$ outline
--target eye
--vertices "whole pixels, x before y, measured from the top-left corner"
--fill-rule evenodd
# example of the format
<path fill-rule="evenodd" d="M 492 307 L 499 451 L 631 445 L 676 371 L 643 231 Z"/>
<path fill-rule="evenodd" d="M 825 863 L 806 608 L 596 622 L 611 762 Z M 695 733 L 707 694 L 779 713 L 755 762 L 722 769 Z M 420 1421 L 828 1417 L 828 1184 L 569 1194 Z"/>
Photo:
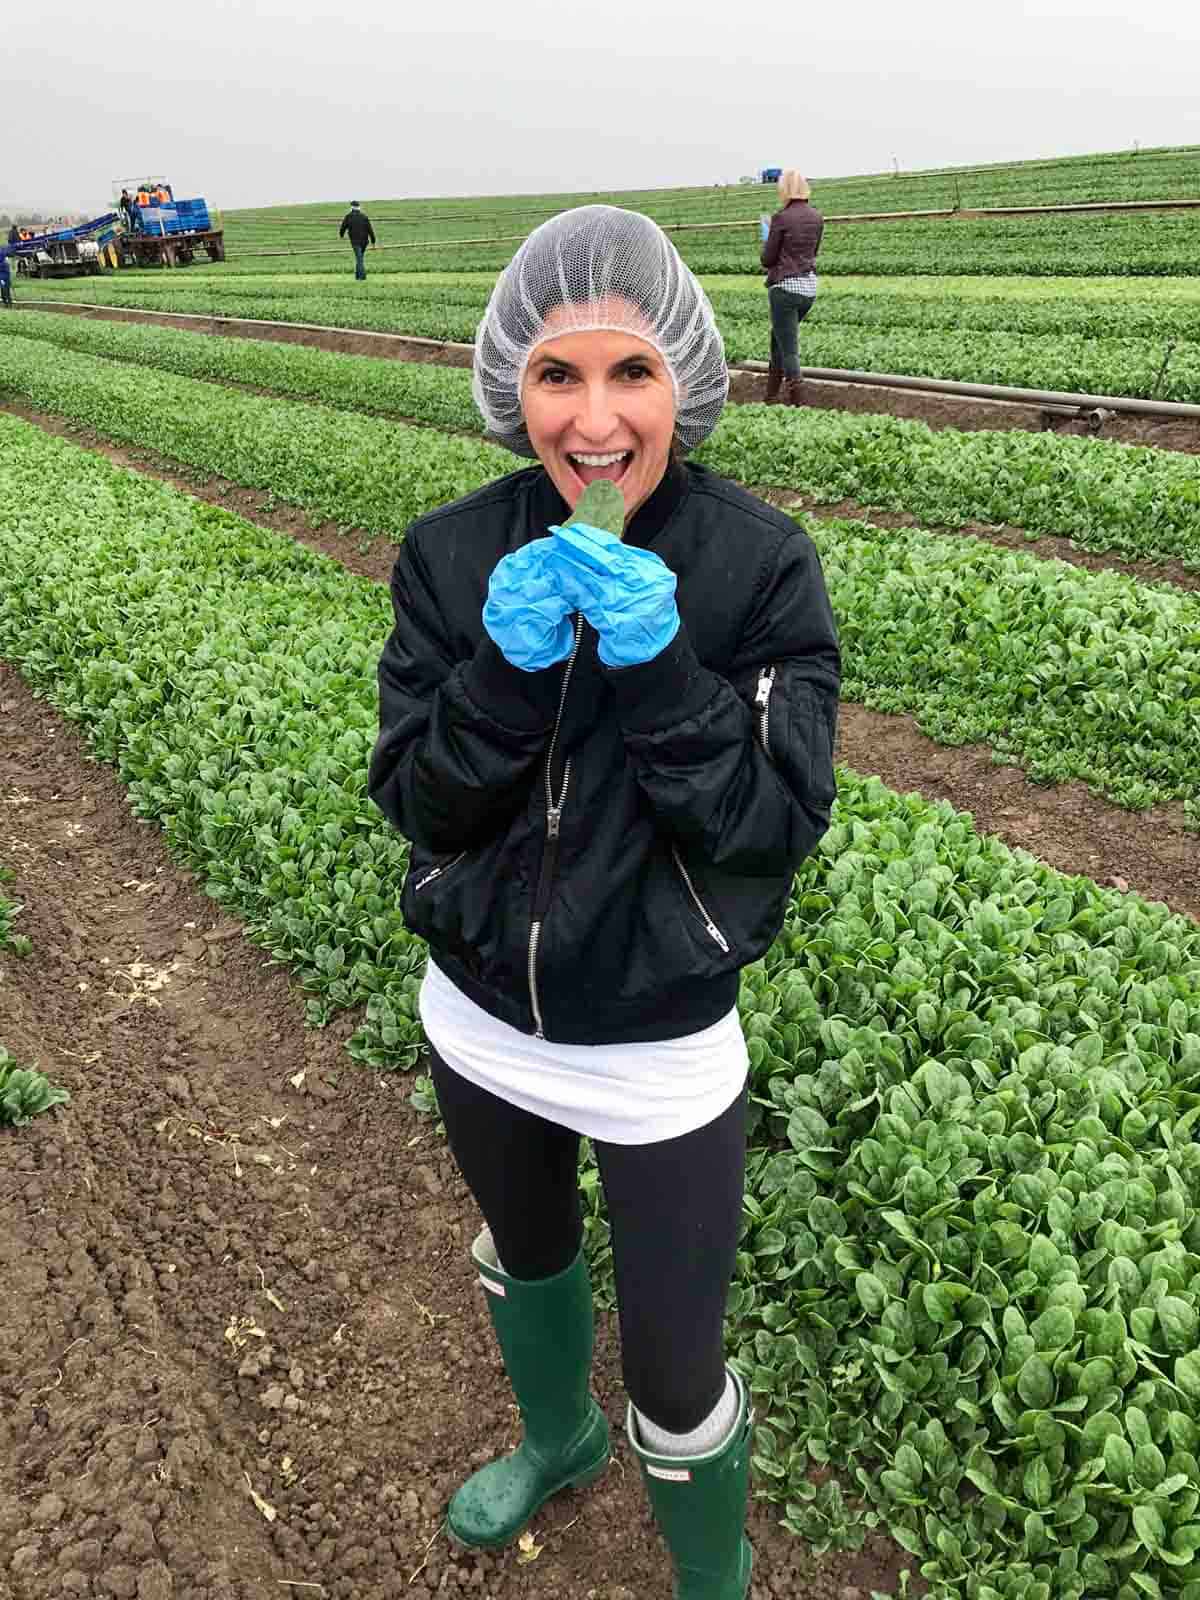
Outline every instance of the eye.
<path fill-rule="evenodd" d="M 642 382 L 653 378 L 654 374 L 652 369 L 644 362 L 632 362 L 625 367 L 624 372 L 627 379 L 636 382 Z"/>
<path fill-rule="evenodd" d="M 570 380 L 570 375 L 566 369 L 561 367 L 544 367 L 538 377 L 538 383 L 545 386 L 560 387 L 565 386 Z"/>

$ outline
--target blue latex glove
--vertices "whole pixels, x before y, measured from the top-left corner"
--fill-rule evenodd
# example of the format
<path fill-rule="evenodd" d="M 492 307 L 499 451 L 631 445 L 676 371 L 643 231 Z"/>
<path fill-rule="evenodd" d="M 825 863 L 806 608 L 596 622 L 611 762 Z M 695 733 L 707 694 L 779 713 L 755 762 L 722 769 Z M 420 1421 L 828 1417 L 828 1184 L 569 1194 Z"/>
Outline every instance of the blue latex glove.
<path fill-rule="evenodd" d="M 765 244 L 770 232 L 770 218 L 765 216 L 760 218 L 760 234 L 761 242 Z"/>
<path fill-rule="evenodd" d="M 552 563 L 560 591 L 572 609 L 580 610 L 599 635 L 599 657 L 606 666 L 619 668 L 644 663 L 656 657 L 674 638 L 681 623 L 675 601 L 676 577 L 655 553 L 626 544 L 609 532 L 581 523 L 552 527 Z"/>
<path fill-rule="evenodd" d="M 569 617 L 574 608 L 563 594 L 552 564 L 553 539 L 540 538 L 503 557 L 492 572 L 482 618 L 486 631 L 512 665 L 532 673 L 567 659 L 574 645 L 574 629 Z"/>

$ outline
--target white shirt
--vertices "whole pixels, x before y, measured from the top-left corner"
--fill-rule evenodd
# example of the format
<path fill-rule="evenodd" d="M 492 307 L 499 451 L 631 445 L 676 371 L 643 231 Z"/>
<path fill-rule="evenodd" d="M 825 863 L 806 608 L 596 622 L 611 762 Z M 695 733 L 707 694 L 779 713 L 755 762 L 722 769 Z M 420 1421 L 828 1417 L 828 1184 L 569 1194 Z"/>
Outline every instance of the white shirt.
<path fill-rule="evenodd" d="M 676 1138 L 708 1124 L 728 1109 L 744 1087 L 748 1071 L 748 1053 L 736 1009 L 702 1031 L 680 1038 L 650 1042 L 585 1045 L 556 1043 L 527 1035 L 487 1013 L 453 984 L 430 957 L 419 998 L 421 1020 L 432 1045 L 452 1071 L 507 1102 L 588 1137 L 620 1145 L 648 1144 Z"/>

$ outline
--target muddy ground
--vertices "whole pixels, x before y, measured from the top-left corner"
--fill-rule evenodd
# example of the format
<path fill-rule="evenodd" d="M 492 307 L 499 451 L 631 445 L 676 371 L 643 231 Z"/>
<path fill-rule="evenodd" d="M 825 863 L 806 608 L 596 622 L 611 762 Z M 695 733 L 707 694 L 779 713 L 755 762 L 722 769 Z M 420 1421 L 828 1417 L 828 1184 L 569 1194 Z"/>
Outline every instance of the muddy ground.
<path fill-rule="evenodd" d="M 595 1386 L 619 1440 L 613 1467 L 590 1492 L 565 1495 L 536 1520 L 537 1559 L 452 1554 L 441 1529 L 444 1502 L 464 1473 L 516 1441 L 516 1419 L 466 1248 L 479 1220 L 431 1122 L 408 1107 L 409 1078 L 376 1075 L 343 1053 L 349 1020 L 320 1033 L 304 1028 L 302 995 L 168 857 L 158 830 L 132 816 L 116 778 L 90 762 L 78 733 L 0 664 L 0 859 L 13 869 L 31 955 L 0 954 L 0 1035 L 9 1049 L 71 1091 L 71 1105 L 0 1134 L 0 1596 L 26 1600 L 66 1595 L 167 1600 L 239 1600 L 285 1594 L 355 1600 L 471 1594 L 589 1600 L 668 1600 L 668 1569 L 619 1430 L 623 1406 L 615 1328 L 600 1317 Z M 860 1555 L 814 1557 L 757 1505 L 750 1523 L 758 1560 L 753 1599 L 859 1600 L 892 1586 L 907 1559 L 884 1540 Z"/>

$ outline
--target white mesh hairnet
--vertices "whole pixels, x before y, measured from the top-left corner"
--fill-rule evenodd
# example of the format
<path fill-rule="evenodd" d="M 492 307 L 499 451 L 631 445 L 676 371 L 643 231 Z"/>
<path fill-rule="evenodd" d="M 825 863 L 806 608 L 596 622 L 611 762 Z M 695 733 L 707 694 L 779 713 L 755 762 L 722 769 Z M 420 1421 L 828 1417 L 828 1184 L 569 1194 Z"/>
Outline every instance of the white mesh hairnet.
<path fill-rule="evenodd" d="M 657 223 L 639 213 L 606 205 L 589 205 L 561 213 L 534 229 L 499 277 L 476 336 L 472 391 L 490 434 L 519 455 L 535 456 L 522 415 L 521 388 L 528 361 L 539 344 L 565 333 L 601 329 L 633 333 L 655 347 L 667 366 L 676 391 L 676 436 L 683 449 L 693 449 L 712 433 L 727 397 L 729 382 L 723 343 L 708 297 Z"/>

